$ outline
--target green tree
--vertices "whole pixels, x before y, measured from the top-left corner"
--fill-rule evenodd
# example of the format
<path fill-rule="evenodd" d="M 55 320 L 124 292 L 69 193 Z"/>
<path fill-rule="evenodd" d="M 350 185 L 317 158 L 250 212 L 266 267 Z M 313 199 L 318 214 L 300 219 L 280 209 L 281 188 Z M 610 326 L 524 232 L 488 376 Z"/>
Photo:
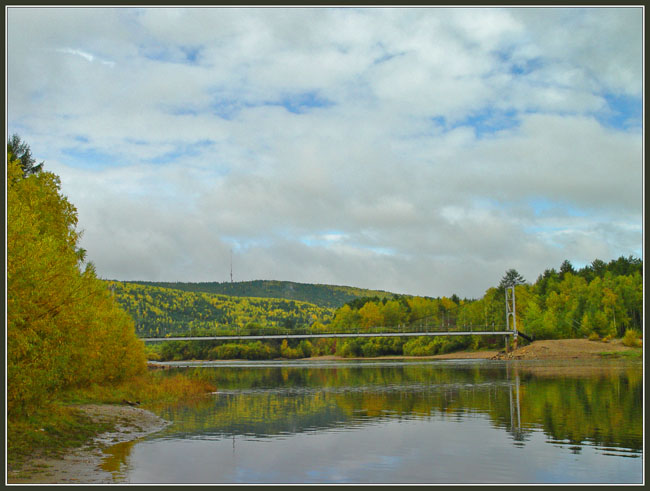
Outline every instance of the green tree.
<path fill-rule="evenodd" d="M 510 287 L 525 283 L 525 279 L 518 273 L 516 269 L 509 269 L 502 278 L 498 287 L 502 290 L 508 287 Z"/>
<path fill-rule="evenodd" d="M 18 161 L 23 173 L 24 177 L 41 172 L 43 168 L 44 162 L 37 164 L 31 153 L 31 149 L 27 143 L 22 141 L 20 137 L 16 134 L 13 134 L 8 141 L 7 146 L 7 152 L 10 159 L 14 159 Z"/>
<path fill-rule="evenodd" d="M 115 302 L 105 283 L 99 280 L 91 263 L 83 265 L 77 246 L 78 237 L 76 208 L 60 193 L 60 179 L 50 172 L 35 171 L 26 176 L 20 161 L 11 153 L 7 165 L 7 411 L 9 417 L 27 416 L 56 398 L 59 393 L 67 388 L 96 383 L 114 382 L 144 371 L 146 367 L 143 343 L 135 337 L 133 321 Z"/>
<path fill-rule="evenodd" d="M 563 278 L 566 273 L 576 274 L 574 273 L 576 272 L 570 261 L 566 260 L 564 260 L 561 265 L 560 268 L 560 278 Z"/>

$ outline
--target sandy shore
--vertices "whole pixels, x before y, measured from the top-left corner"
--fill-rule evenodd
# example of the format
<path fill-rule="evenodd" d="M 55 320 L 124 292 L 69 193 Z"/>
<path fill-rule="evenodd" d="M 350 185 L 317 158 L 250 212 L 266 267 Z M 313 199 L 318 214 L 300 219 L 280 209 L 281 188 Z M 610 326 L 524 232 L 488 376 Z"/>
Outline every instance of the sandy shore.
<path fill-rule="evenodd" d="M 161 430 L 170 424 L 149 411 L 136 407 L 117 405 L 75 405 L 96 421 L 112 421 L 116 422 L 114 431 L 101 434 L 94 438 L 93 444 L 72 451 L 63 458 L 34 458 L 25 463 L 19 471 L 9 471 L 7 477 L 7 483 L 41 484 L 60 483 L 114 483 L 112 470 L 104 464 L 109 455 L 101 450 L 123 442 L 132 442 L 144 436 Z"/>
<path fill-rule="evenodd" d="M 602 353 L 619 353 L 633 351 L 639 351 L 639 348 L 631 348 L 623 345 L 620 339 L 615 339 L 608 342 L 596 341 L 592 341 L 585 339 L 562 339 L 558 340 L 540 340 L 519 348 L 509 353 L 500 352 L 495 359 L 514 360 L 564 360 L 579 359 L 583 360 L 587 359 L 594 360 L 603 358 Z"/>

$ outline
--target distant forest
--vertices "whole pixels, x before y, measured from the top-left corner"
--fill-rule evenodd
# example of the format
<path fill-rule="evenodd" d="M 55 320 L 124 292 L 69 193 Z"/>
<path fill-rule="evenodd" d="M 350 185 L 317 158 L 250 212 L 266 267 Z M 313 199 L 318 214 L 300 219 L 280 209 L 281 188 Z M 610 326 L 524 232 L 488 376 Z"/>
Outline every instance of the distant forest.
<path fill-rule="evenodd" d="M 350 301 L 360 297 L 376 296 L 380 298 L 391 297 L 391 293 L 379 290 L 370 290 L 353 287 L 302 283 L 283 281 L 255 280 L 256 281 L 233 282 L 167 282 L 129 281 L 129 283 L 166 288 L 191 292 L 199 292 L 241 297 L 272 298 L 279 298 L 312 303 L 319 306 L 329 308 L 337 308 Z"/>
<path fill-rule="evenodd" d="M 330 322 L 335 310 L 310 303 L 287 299 L 231 296 L 169 288 L 140 283 L 109 281 L 108 285 L 118 303 L 134 319 L 136 332 L 141 337 L 164 337 L 168 335 L 182 335 L 201 336 L 213 334 L 234 334 L 240 329 L 246 328 L 250 330 L 265 327 L 277 327 L 290 329 L 309 326 L 317 321 Z"/>

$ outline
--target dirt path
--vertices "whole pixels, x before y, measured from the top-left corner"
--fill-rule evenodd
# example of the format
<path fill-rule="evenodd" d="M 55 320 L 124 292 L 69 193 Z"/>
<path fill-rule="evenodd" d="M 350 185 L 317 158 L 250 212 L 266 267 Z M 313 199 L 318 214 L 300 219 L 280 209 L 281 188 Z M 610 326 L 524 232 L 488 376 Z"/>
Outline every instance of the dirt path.
<path fill-rule="evenodd" d="M 132 442 L 144 436 L 161 430 L 166 427 L 169 423 L 150 412 L 137 407 L 114 405 L 81 405 L 76 407 L 82 410 L 96 421 L 116 421 L 115 430 L 97 436 L 92 444 L 73 451 L 62 458 L 34 458 L 25 463 L 19 471 L 10 471 L 7 476 L 7 483 L 39 484 L 60 483 L 114 483 L 113 475 L 107 467 L 101 465 L 108 456 L 101 449 L 123 442 Z"/>

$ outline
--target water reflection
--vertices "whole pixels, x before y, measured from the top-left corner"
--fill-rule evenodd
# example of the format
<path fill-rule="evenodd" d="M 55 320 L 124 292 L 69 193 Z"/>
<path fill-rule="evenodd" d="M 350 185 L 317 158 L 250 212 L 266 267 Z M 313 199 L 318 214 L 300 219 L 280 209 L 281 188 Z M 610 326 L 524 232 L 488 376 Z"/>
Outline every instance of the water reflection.
<path fill-rule="evenodd" d="M 123 478 L 126 474 L 126 468 L 127 458 L 130 454 L 133 446 L 137 441 L 133 440 L 131 441 L 121 442 L 110 447 L 104 450 L 105 457 L 100 465 L 101 469 L 112 474 L 114 479 Z"/>
<path fill-rule="evenodd" d="M 279 365 L 266 363 L 244 367 L 223 365 L 182 369 L 192 376 L 210 379 L 219 389 L 215 395 L 184 405 L 154 407 L 154 411 L 174 423 L 163 433 L 156 435 L 155 441 L 212 442 L 229 442 L 233 457 L 242 444 L 252 456 L 254 442 L 277 442 L 301 435 L 313 435 L 316 440 L 333 433 L 368 434 L 385 430 L 396 423 L 419 425 L 431 423 L 421 428 L 455 428 L 451 434 L 457 442 L 474 435 L 459 436 L 462 431 L 479 432 L 478 422 L 487 421 L 492 428 L 508 433 L 511 448 L 535 447 L 532 451 L 544 453 L 543 447 L 567 451 L 576 458 L 593 459 L 593 455 L 632 458 L 642 456 L 642 372 L 640 364 L 616 364 L 594 367 L 583 365 L 549 366 L 544 364 L 491 362 L 440 363 L 328 363 L 311 366 L 305 364 Z M 105 465 L 119 475 L 131 450 L 128 445 L 112 452 Z M 509 470 L 493 471 L 486 481 L 506 482 Z M 381 467 L 390 467 L 386 462 L 401 458 L 402 449 L 383 456 Z M 420 442 L 416 431 L 412 445 L 431 447 L 431 442 Z M 475 441 L 472 446 L 493 445 L 493 442 Z M 440 455 L 435 445 L 428 450 Z M 590 448 L 589 456 L 584 455 L 585 446 Z M 424 482 L 438 482 L 434 476 Z M 469 482 L 466 478 L 451 482 Z M 534 435 L 545 435 L 541 440 Z"/>

